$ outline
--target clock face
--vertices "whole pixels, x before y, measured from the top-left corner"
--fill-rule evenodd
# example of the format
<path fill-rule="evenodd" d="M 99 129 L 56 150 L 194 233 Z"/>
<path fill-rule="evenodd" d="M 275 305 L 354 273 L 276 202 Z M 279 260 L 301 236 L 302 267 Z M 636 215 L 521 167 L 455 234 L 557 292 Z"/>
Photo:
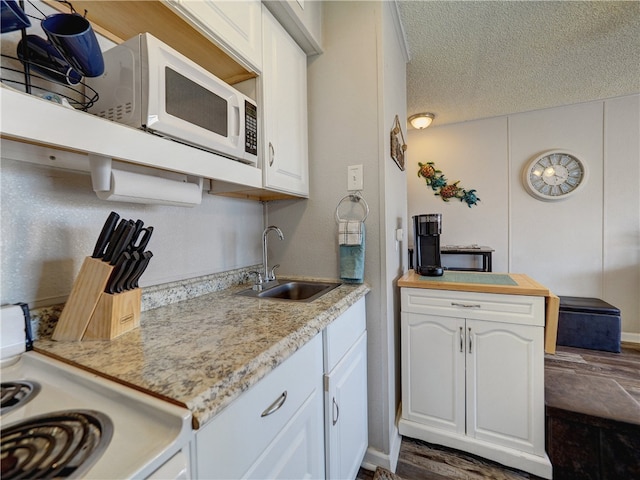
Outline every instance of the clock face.
<path fill-rule="evenodd" d="M 546 152 L 528 163 L 523 173 L 523 179 L 528 191 L 536 198 L 549 201 L 563 199 L 576 191 L 586 181 L 586 170 L 584 164 L 573 154 L 563 151 L 553 151 Z"/>

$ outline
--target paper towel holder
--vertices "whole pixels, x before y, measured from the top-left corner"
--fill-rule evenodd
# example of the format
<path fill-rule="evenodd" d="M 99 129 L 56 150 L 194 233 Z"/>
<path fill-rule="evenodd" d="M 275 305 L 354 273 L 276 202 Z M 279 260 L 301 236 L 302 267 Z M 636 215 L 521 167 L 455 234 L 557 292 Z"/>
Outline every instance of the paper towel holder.
<path fill-rule="evenodd" d="M 203 178 L 199 177 L 174 173 L 148 167 L 132 166 L 128 169 L 119 169 L 114 167 L 112 158 L 93 154 L 88 154 L 89 158 L 92 186 L 98 197 L 103 200 L 148 204 L 155 204 L 179 206 L 194 206 L 200 204 L 202 200 Z M 179 179 L 168 178 L 172 176 Z"/>

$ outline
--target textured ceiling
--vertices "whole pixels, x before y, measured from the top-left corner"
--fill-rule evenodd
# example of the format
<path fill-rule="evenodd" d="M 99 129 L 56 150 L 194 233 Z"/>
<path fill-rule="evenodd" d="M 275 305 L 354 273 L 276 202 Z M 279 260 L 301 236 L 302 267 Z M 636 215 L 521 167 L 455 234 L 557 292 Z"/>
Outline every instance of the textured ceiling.
<path fill-rule="evenodd" d="M 613 2 L 609 1 L 419 1 L 397 0 L 409 47 L 411 59 L 407 69 L 407 99 L 408 115 L 427 111 L 436 114 L 434 126 L 613 97 L 640 92 L 640 1 Z"/>

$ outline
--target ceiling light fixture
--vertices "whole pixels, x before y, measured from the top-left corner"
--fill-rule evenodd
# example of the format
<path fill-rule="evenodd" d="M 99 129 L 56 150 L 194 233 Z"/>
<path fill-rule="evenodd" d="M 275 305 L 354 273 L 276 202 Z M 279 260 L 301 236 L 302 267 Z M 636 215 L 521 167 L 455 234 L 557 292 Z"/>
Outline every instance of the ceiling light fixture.
<path fill-rule="evenodd" d="M 409 121 L 414 128 L 419 129 L 424 129 L 430 126 L 436 116 L 432 113 L 418 113 L 420 114 L 415 114 L 409 117 Z"/>

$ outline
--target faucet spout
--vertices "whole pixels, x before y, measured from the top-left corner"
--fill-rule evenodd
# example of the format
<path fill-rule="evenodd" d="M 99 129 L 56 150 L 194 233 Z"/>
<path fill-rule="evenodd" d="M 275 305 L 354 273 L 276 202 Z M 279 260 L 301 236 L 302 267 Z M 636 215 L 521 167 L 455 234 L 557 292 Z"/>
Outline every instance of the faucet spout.
<path fill-rule="evenodd" d="M 269 226 L 263 231 L 262 238 L 262 244 L 263 262 L 264 270 L 263 281 L 265 282 L 272 281 L 276 279 L 274 271 L 276 267 L 274 267 L 270 271 L 268 267 L 267 248 L 267 236 L 270 231 L 275 231 L 280 239 L 280 240 L 284 240 L 284 236 L 282 232 L 278 227 L 274 226 Z"/>

